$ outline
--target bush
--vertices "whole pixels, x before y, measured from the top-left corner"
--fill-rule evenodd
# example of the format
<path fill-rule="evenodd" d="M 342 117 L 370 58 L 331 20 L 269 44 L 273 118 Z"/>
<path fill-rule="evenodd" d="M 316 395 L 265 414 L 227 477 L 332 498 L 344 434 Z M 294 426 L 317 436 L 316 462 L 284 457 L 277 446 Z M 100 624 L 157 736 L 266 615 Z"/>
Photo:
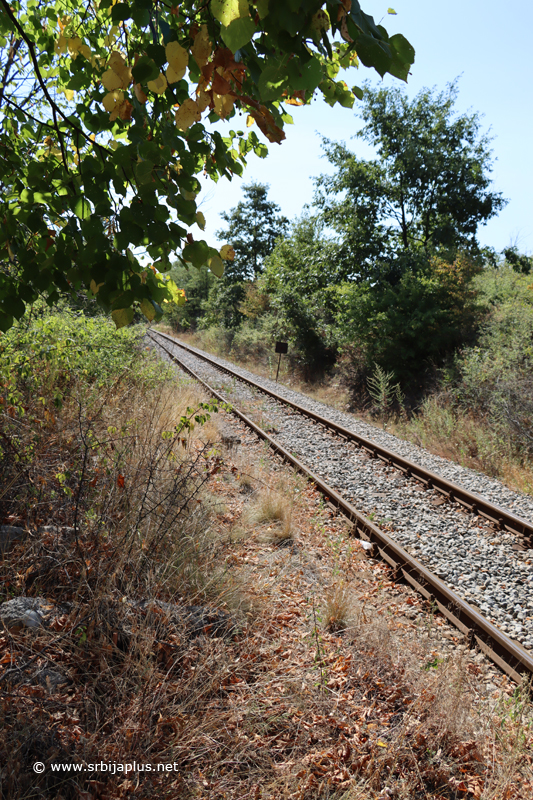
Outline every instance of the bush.
<path fill-rule="evenodd" d="M 533 450 L 533 286 L 527 276 L 522 276 L 505 269 L 487 271 L 478 282 L 481 293 L 487 305 L 488 315 L 482 327 L 476 346 L 467 348 L 456 356 L 451 377 L 454 401 L 460 407 L 487 418 L 489 423 L 500 438 L 509 440 L 516 452 L 531 455 Z"/>
<path fill-rule="evenodd" d="M 376 364 L 407 386 L 420 381 L 429 366 L 442 364 L 446 357 L 473 334 L 478 311 L 475 291 L 470 281 L 478 268 L 465 256 L 458 256 L 452 263 L 436 258 L 425 260 L 417 254 L 406 254 L 398 266 L 398 276 L 386 278 L 377 283 L 344 283 L 337 289 L 339 308 L 336 321 L 343 346 L 357 346 L 362 369 L 368 373 Z"/>

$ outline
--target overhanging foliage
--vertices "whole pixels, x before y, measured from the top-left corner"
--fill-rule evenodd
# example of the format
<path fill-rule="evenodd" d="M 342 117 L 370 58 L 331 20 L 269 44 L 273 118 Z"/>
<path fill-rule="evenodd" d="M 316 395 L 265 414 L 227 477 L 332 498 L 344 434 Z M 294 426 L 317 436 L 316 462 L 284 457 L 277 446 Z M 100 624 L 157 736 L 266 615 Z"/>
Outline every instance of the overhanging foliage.
<path fill-rule="evenodd" d="M 174 251 L 196 267 L 206 264 L 220 276 L 227 253 L 193 239 L 188 226 L 206 223 L 195 202 L 200 189 L 199 173 L 214 179 L 241 174 L 249 151 L 266 156 L 266 147 L 254 131 L 229 130 L 227 136 L 208 130 L 206 122 L 233 118 L 238 111 L 246 113 L 248 126 L 256 125 L 269 142 L 281 143 L 284 124 L 291 121 L 284 106 L 307 104 L 318 89 L 329 103 L 351 107 L 361 90 L 338 80 L 339 69 L 362 64 L 405 80 L 415 56 L 411 45 L 399 34 L 389 37 L 385 29 L 362 11 L 357 0 L 254 0 L 211 0 L 202 4 L 189 0 L 177 6 L 165 2 L 96 0 L 0 1 L 0 215 L 0 328 L 6 330 L 41 293 L 52 303 L 60 293 L 84 290 L 92 293 L 120 327 L 131 321 L 136 302 L 149 320 L 159 317 L 163 301 L 184 299 L 176 285 L 164 278 Z M 144 268 L 134 252 L 144 248 L 153 261 L 153 269 Z"/>

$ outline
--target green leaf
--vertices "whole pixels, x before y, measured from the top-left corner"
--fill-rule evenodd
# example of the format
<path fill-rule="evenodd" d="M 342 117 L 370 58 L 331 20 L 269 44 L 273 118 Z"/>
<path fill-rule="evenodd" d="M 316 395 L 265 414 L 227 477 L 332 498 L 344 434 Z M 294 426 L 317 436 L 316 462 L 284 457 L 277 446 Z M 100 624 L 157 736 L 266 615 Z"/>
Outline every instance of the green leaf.
<path fill-rule="evenodd" d="M 260 19 L 264 19 L 268 15 L 269 5 L 269 0 L 257 0 L 256 5 L 257 9 Z"/>
<path fill-rule="evenodd" d="M 128 325 L 133 321 L 134 313 L 133 308 L 125 308 L 121 309 L 118 309 L 111 312 L 111 315 L 117 329 L 124 327 Z"/>
<path fill-rule="evenodd" d="M 409 73 L 410 68 L 415 59 L 415 51 L 411 44 L 400 34 L 395 34 L 388 40 L 392 51 L 392 64 L 389 72 L 402 80 L 406 81 Z"/>
<path fill-rule="evenodd" d="M 129 5 L 125 3 L 118 3 L 112 7 L 111 17 L 113 22 L 118 22 L 126 20 L 131 17 L 131 11 Z"/>
<path fill-rule="evenodd" d="M 169 294 L 171 301 L 179 306 L 185 304 L 186 300 L 184 291 L 178 287 L 176 283 L 171 279 L 167 279 L 164 285 Z"/>
<path fill-rule="evenodd" d="M 145 160 L 136 164 L 135 169 L 137 180 L 140 184 L 147 184 L 153 181 L 152 174 L 155 164 L 149 160 Z"/>
<path fill-rule="evenodd" d="M 324 77 L 322 65 L 317 57 L 313 57 L 304 64 L 294 59 L 290 61 L 287 70 L 290 77 L 290 87 L 294 90 L 303 90 L 314 91 L 317 87 Z"/>
<path fill-rule="evenodd" d="M 234 21 L 226 28 L 222 27 L 221 35 L 224 42 L 230 50 L 234 53 L 238 51 L 250 41 L 256 29 L 254 22 L 249 18 L 247 19 L 238 19 Z"/>
<path fill-rule="evenodd" d="M 218 255 L 217 251 L 211 247 L 203 240 L 199 240 L 187 245 L 183 248 L 182 255 L 184 260 L 192 263 L 195 267 L 199 268 L 206 264 L 209 258 Z"/>
<path fill-rule="evenodd" d="M 150 13 L 148 9 L 142 8 L 136 8 L 131 11 L 131 16 L 138 27 L 145 27 L 149 24 L 150 20 Z"/>
<path fill-rule="evenodd" d="M 207 264 L 211 272 L 220 278 L 224 272 L 224 264 L 222 260 L 218 254 L 216 254 L 207 259 Z"/>
<path fill-rule="evenodd" d="M 151 80 L 155 80 L 160 72 L 159 68 L 155 62 L 149 56 L 142 56 L 132 70 L 132 74 L 136 83 L 145 83 Z"/>
<path fill-rule="evenodd" d="M 232 52 L 235 52 L 248 43 L 256 30 L 255 25 L 249 14 L 248 4 L 247 0 L 211 0 L 210 8 L 214 16 L 222 25 L 221 35 L 224 42 Z"/>
<path fill-rule="evenodd" d="M 90 217 L 92 212 L 90 204 L 84 197 L 78 197 L 75 201 L 72 209 L 76 216 L 80 219 L 84 220 Z"/>
<path fill-rule="evenodd" d="M 364 66 L 372 67 L 383 77 L 392 65 L 392 55 L 390 50 L 386 44 L 379 42 L 371 36 L 366 34 L 361 34 L 357 40 L 357 55 Z"/>
<path fill-rule="evenodd" d="M 279 97 L 283 89 L 288 83 L 287 69 L 285 65 L 269 64 L 262 72 L 259 78 L 258 85 L 261 99 L 266 102 L 275 99 Z"/>

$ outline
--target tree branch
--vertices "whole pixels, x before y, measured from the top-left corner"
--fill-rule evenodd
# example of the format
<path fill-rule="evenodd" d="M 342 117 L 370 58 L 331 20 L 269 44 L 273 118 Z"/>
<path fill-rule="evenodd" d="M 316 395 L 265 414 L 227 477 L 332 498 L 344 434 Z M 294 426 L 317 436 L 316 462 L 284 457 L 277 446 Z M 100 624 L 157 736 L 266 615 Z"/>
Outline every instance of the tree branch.
<path fill-rule="evenodd" d="M 7 2 L 4 0 L 0 0 L 1 5 L 4 9 L 6 14 L 13 24 L 28 47 L 35 72 L 38 81 L 53 113 L 55 124 L 57 113 L 69 127 L 79 133 L 89 142 L 105 150 L 102 145 L 96 143 L 78 126 L 69 119 L 55 102 L 51 96 L 44 80 L 41 74 L 33 43 L 24 31 Z M 61 132 L 56 128 L 59 137 Z"/>
<path fill-rule="evenodd" d="M 15 59 L 15 57 L 22 42 L 22 38 L 17 40 L 15 38 L 15 34 L 12 32 L 12 39 L 9 54 L 1 84 L 0 85 L 0 109 L 3 102 L 5 90 L 7 85 L 8 76 Z"/>

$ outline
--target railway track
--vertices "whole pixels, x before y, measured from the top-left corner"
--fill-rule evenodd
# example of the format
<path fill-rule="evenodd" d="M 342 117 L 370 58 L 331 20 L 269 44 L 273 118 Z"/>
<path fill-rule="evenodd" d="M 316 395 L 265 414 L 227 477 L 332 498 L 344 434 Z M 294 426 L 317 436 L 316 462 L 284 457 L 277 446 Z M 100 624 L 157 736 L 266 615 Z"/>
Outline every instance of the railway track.
<path fill-rule="evenodd" d="M 334 506 L 350 519 L 354 526 L 354 533 L 372 544 L 373 555 L 378 556 L 391 566 L 395 579 L 407 582 L 439 611 L 476 646 L 513 679 L 518 682 L 533 675 L 533 654 L 518 642 L 514 641 L 449 586 L 370 519 L 362 513 L 338 491 L 280 442 L 234 406 L 233 413 L 239 418 L 284 459 L 314 482 L 330 504 Z M 397 470 L 406 478 L 413 479 L 426 488 L 433 488 L 445 501 L 453 501 L 472 514 L 477 514 L 497 529 L 510 532 L 518 541 L 521 548 L 532 547 L 533 525 L 521 518 L 458 485 L 372 441 L 292 401 L 221 364 L 216 360 L 192 348 L 161 332 L 150 330 L 149 334 L 166 355 L 198 381 L 217 399 L 225 403 L 229 400 L 210 385 L 176 354 L 176 347 L 197 359 L 273 398 L 278 403 L 291 407 L 293 413 L 302 414 L 343 441 L 357 446 L 370 456 Z"/>

